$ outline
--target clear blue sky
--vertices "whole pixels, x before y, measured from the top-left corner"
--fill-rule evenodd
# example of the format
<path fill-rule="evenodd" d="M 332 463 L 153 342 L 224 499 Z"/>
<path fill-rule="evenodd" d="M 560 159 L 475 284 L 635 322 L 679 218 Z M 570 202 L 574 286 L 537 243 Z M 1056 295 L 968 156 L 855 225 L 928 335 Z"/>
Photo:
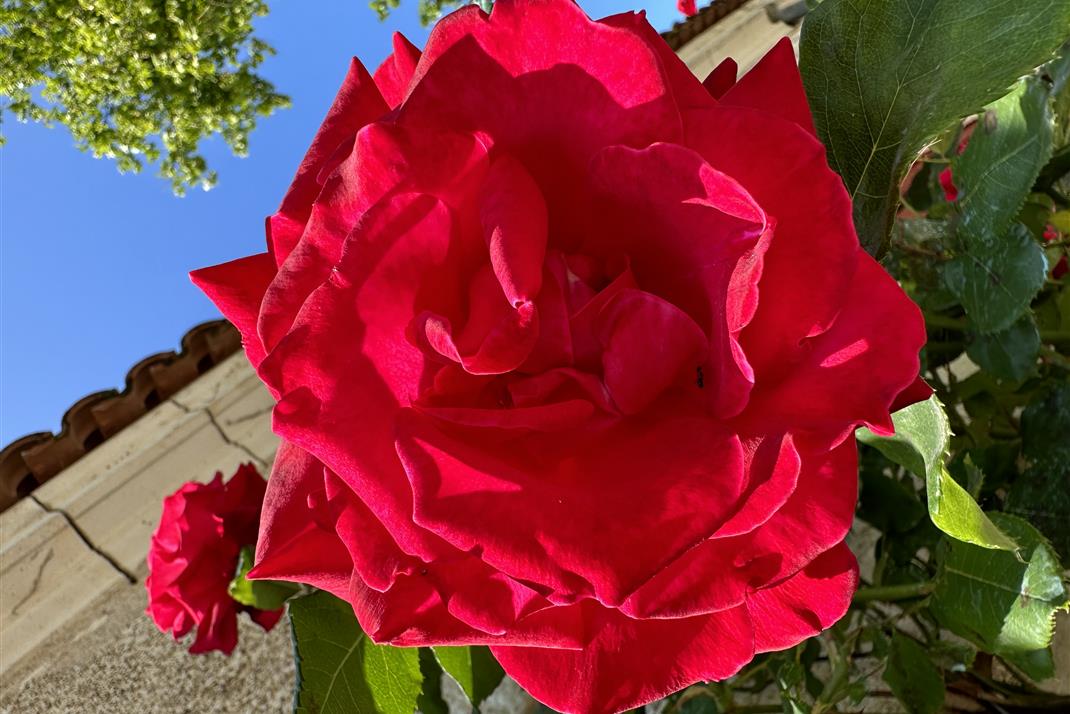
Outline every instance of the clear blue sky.
<path fill-rule="evenodd" d="M 167 183 L 150 168 L 137 175 L 119 175 L 113 163 L 78 152 L 65 129 L 19 124 L 4 117 L 7 145 L 0 150 L 0 446 L 30 431 L 58 430 L 63 412 L 76 400 L 93 391 L 121 387 L 128 367 L 149 354 L 177 348 L 181 335 L 193 325 L 218 316 L 216 309 L 188 282 L 187 271 L 263 250 L 263 218 L 273 212 L 347 69 L 349 56 L 357 55 L 371 71 L 389 53 L 391 32 L 400 30 L 421 47 L 428 32 L 419 26 L 413 0 L 405 0 L 388 21 L 381 24 L 363 0 L 325 0 L 306 2 L 272 0 L 270 15 L 259 20 L 257 33 L 279 51 L 264 64 L 263 74 L 294 101 L 292 107 L 262 121 L 252 136 L 248 158 L 233 158 L 221 141 L 208 141 L 204 151 L 221 178 L 213 191 L 191 190 L 185 198 L 174 198 Z M 644 6 L 643 0 L 580 0 L 593 18 Z M 661 31 L 680 18 L 672 0 L 657 0 L 646 6 L 651 23 Z"/>

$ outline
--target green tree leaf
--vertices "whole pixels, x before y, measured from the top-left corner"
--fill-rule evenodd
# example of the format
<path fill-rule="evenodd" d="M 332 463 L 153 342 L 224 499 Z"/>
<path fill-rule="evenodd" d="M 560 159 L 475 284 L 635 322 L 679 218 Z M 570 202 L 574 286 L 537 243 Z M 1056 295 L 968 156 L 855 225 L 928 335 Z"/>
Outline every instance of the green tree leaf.
<path fill-rule="evenodd" d="M 1002 655 L 1012 655 L 1044 649 L 1050 644 L 1055 611 L 1068 606 L 1068 594 L 1062 579 L 1062 569 L 1054 552 L 1038 531 L 1028 523 L 1016 517 L 995 512 L 991 517 L 993 522 L 1017 541 L 1021 549 L 1019 554 L 983 549 L 963 542 L 949 541 L 931 601 L 931 609 L 943 626 L 989 652 Z"/>
<path fill-rule="evenodd" d="M 256 72 L 273 48 L 252 35 L 254 18 L 268 13 L 264 0 L 101 0 L 74 2 L 67 0 L 6 0 L 0 7 L 0 93 L 4 98 L 2 109 L 21 121 L 66 125 L 79 148 L 116 161 L 120 171 L 140 171 L 145 161 L 159 161 L 160 173 L 179 195 L 194 184 L 209 188 L 217 179 L 198 150 L 201 139 L 218 134 L 236 155 L 244 156 L 257 119 L 289 104 L 289 100 Z"/>
<path fill-rule="evenodd" d="M 459 684 L 476 709 L 498 687 L 504 676 L 504 671 L 486 646 L 474 646 L 432 647 L 441 667 Z"/>
<path fill-rule="evenodd" d="M 856 433 L 858 440 L 876 448 L 888 458 L 925 480 L 929 515 L 935 525 L 952 537 L 987 548 L 1015 550 L 1016 544 L 996 527 L 965 490 L 949 474 L 945 465 L 951 432 L 947 417 L 940 402 L 933 396 L 927 400 L 907 407 L 892 415 L 896 433 L 891 437 L 880 437 L 867 429 L 859 429 Z"/>
<path fill-rule="evenodd" d="M 931 660 L 926 650 L 910 638 L 897 632 L 892 638 L 890 651 L 883 678 L 909 714 L 934 714 L 943 708 L 945 690 L 943 679 L 939 670 Z"/>
<path fill-rule="evenodd" d="M 876 256 L 884 250 L 899 201 L 898 187 L 910 163 L 931 138 L 955 121 L 1005 94 L 1015 80 L 1049 59 L 1065 38 L 1070 19 L 1070 0 L 912 0 L 908 2 L 872 2 L 868 0 L 825 0 L 810 13 L 803 26 L 800 52 L 802 74 L 819 134 L 828 149 L 829 163 L 842 176 L 854 203 L 855 226 L 865 249 Z"/>
<path fill-rule="evenodd" d="M 244 605 L 262 610 L 276 610 L 284 606 L 285 602 L 299 591 L 299 586 L 288 582 L 265 580 L 249 580 L 245 577 L 253 565 L 254 557 L 254 546 L 246 545 L 240 552 L 238 571 L 228 587 L 228 592 L 232 599 Z"/>
<path fill-rule="evenodd" d="M 962 213 L 958 232 L 968 246 L 995 240 L 1005 232 L 1023 204 L 1041 170 L 1052 155 L 1053 117 L 1050 105 L 1050 86 L 1038 77 L 1029 77 L 1018 82 L 1014 90 L 986 108 L 984 119 L 979 122 L 964 153 L 952 159 L 954 181 L 959 190 L 958 205 Z"/>
<path fill-rule="evenodd" d="M 1031 314 L 1027 313 L 1007 329 L 995 333 L 975 335 L 967 350 L 967 354 L 976 364 L 997 377 L 1016 381 L 1021 380 L 1035 372 L 1037 357 L 1041 344 L 1038 330 Z"/>
<path fill-rule="evenodd" d="M 992 333 L 1007 329 L 1025 313 L 1034 297 L 1042 286 L 1047 274 L 1047 262 L 1041 247 L 1022 224 L 1014 223 L 1006 234 L 994 241 L 965 243 L 962 253 L 944 265 L 943 273 L 946 286 L 958 299 L 978 331 L 982 333 Z"/>
<path fill-rule="evenodd" d="M 412 714 L 421 691 L 422 679 L 417 648 L 401 648 L 375 644 L 362 631 L 349 604 L 326 592 L 321 591 L 291 601 L 289 605 L 297 668 L 295 710 L 300 713 L 314 714 L 334 712 L 341 714 Z"/>

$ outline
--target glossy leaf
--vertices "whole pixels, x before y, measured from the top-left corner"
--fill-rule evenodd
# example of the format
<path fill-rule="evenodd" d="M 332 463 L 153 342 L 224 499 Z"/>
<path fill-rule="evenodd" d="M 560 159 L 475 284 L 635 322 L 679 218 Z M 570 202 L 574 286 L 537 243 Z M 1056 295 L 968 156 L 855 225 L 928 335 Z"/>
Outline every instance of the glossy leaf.
<path fill-rule="evenodd" d="M 911 162 L 930 139 L 956 120 L 1005 94 L 1015 80 L 1049 59 L 1064 39 L 1070 20 L 1070 0 L 1017 0 L 1013 3 L 970 0 L 918 0 L 911 2 L 871 2 L 867 0 L 825 0 L 812 11 L 804 23 L 800 51 L 803 76 L 818 131 L 827 148 L 830 164 L 841 174 L 855 204 L 855 224 L 864 247 L 873 255 L 883 252 L 899 200 L 898 186 Z"/>
<path fill-rule="evenodd" d="M 963 154 L 952 159 L 954 181 L 959 191 L 958 205 L 961 211 L 960 235 L 968 246 L 995 240 L 1005 232 L 1023 204 L 1037 177 L 1052 154 L 1053 118 L 1051 110 L 1049 85 L 1038 77 L 1030 77 L 1019 82 L 1014 90 L 986 108 L 985 116 L 978 124 Z"/>
<path fill-rule="evenodd" d="M 291 601 L 289 608 L 293 634 L 297 673 L 295 708 L 297 712 L 312 714 L 335 712 L 339 714 L 412 714 L 421 691 L 422 679 L 417 649 L 374 644 L 362 631 L 349 604 L 326 592 L 320 591 Z"/>
<path fill-rule="evenodd" d="M 933 612 L 944 626 L 987 651 L 1003 655 L 1032 652 L 1046 648 L 1050 642 L 1055 611 L 1068 605 L 1068 594 L 1062 579 L 1062 569 L 1053 550 L 1034 527 L 1017 517 L 997 512 L 990 517 L 997 526 L 1015 538 L 1021 548 L 1019 554 L 985 549 L 957 541 L 949 541 L 931 603 Z"/>
<path fill-rule="evenodd" d="M 1047 273 L 1047 263 L 1042 249 L 1023 225 L 1015 223 L 1000 239 L 989 242 L 972 242 L 964 245 L 961 254 L 944 266 L 944 280 L 947 287 L 959 300 L 977 330 L 982 333 L 992 333 L 1007 329 L 1028 309 L 1032 300 L 1043 284 Z"/>
<path fill-rule="evenodd" d="M 951 432 L 946 415 L 940 402 L 933 396 L 927 400 L 907 407 L 892 415 L 896 433 L 893 437 L 879 437 L 867 429 L 859 429 L 856 434 L 859 441 L 877 448 L 887 457 L 925 480 L 929 515 L 935 525 L 952 537 L 987 548 L 1015 550 L 1016 544 L 996 527 L 965 490 L 949 474 L 945 464 Z"/>
<path fill-rule="evenodd" d="M 908 637 L 897 632 L 892 638 L 889 656 L 883 677 L 908 714 L 934 714 L 942 709 L 945 695 L 944 682 L 939 670 L 930 658 L 926 649 Z"/>
<path fill-rule="evenodd" d="M 976 364 L 996 377 L 1012 380 L 1021 380 L 1035 372 L 1038 352 L 1040 348 L 1040 337 L 1032 315 L 1027 313 L 1007 329 L 994 333 L 977 335 L 967 348 L 967 354 Z"/>
<path fill-rule="evenodd" d="M 456 680 L 472 703 L 477 708 L 497 688 L 504 676 L 504 671 L 486 646 L 465 646 L 447 647 L 443 646 L 432 648 L 443 670 Z"/>

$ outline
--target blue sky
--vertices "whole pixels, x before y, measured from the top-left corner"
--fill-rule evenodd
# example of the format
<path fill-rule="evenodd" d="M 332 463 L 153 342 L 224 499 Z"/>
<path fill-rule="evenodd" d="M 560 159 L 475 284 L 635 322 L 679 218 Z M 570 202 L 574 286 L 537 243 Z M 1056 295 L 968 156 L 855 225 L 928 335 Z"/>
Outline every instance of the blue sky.
<path fill-rule="evenodd" d="M 121 388 L 128 367 L 149 354 L 177 348 L 180 337 L 190 326 L 218 316 L 216 309 L 188 281 L 189 270 L 263 250 L 263 218 L 274 211 L 346 71 L 350 55 L 357 55 L 371 71 L 389 53 L 391 32 L 400 30 L 421 47 L 428 32 L 419 26 L 414 2 L 406 0 L 387 22 L 380 23 L 362 0 L 324 0 L 308 2 L 272 1 L 270 15 L 259 20 L 257 33 L 279 52 L 265 63 L 262 73 L 294 101 L 292 107 L 262 121 L 252 136 L 248 158 L 233 158 L 221 141 L 207 141 L 204 152 L 221 177 L 213 191 L 191 190 L 185 198 L 176 198 L 151 167 L 136 175 L 119 175 L 114 164 L 77 151 L 67 130 L 3 121 L 7 144 L 0 151 L 0 446 L 26 433 L 59 429 L 62 414 L 75 400 L 98 389 Z M 672 0 L 659 0 L 646 7 L 651 23 L 661 31 L 680 18 Z M 593 18 L 645 6 L 627 0 L 580 0 Z"/>

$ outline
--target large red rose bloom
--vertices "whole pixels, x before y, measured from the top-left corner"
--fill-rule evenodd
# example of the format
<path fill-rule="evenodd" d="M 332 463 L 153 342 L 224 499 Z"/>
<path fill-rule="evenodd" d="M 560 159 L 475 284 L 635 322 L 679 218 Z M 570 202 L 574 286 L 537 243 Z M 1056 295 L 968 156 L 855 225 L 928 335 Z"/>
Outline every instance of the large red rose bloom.
<path fill-rule="evenodd" d="M 238 642 L 237 617 L 244 610 L 267 631 L 282 617 L 283 610 L 260 610 L 243 606 L 229 596 L 228 587 L 235 575 L 241 549 L 256 542 L 260 511 L 265 491 L 265 481 L 251 464 L 243 464 L 225 484 L 220 472 L 208 483 L 188 482 L 164 500 L 161 520 L 152 538 L 147 560 L 149 574 L 146 580 L 148 599 L 147 612 L 162 632 L 171 632 L 176 640 L 197 629 L 189 651 L 195 654 L 218 650 L 230 655 Z"/>
<path fill-rule="evenodd" d="M 656 699 L 691 683 L 731 676 L 757 653 L 789 647 L 831 625 L 845 613 L 857 581 L 855 560 L 844 544 L 856 501 L 856 426 L 891 433 L 890 409 L 925 395 L 916 382 L 925 330 L 919 312 L 891 278 L 857 245 L 848 197 L 816 137 L 790 45 L 783 42 L 737 84 L 733 64 L 720 68 L 702 85 L 639 15 L 625 14 L 594 22 L 568 0 L 499 0 L 490 17 L 471 5 L 440 21 L 422 54 L 399 35 L 393 55 L 371 77 L 356 59 L 277 214 L 268 219 L 268 252 L 196 272 L 193 278 L 243 333 L 248 356 L 277 399 L 273 427 L 284 440 L 268 486 L 253 576 L 310 583 L 348 600 L 371 638 L 399 645 L 488 643 L 506 671 L 541 702 L 567 712 L 621 711 Z"/>

